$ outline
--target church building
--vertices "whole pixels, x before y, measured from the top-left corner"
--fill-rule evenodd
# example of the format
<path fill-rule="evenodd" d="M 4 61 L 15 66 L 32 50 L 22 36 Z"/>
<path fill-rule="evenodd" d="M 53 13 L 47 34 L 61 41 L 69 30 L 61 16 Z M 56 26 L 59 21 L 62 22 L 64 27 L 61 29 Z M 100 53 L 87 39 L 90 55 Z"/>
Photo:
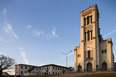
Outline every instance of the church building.
<path fill-rule="evenodd" d="M 105 40 L 103 40 L 101 33 L 100 35 L 99 20 L 99 13 L 97 5 L 93 5 L 95 6 L 92 6 L 81 12 L 80 13 L 81 24 L 80 31 L 80 46 L 75 47 L 74 50 L 74 68 L 76 72 L 80 72 L 93 71 L 113 71 L 114 69 L 114 62 L 113 47 L 113 43 L 111 38 L 109 38 Z"/>

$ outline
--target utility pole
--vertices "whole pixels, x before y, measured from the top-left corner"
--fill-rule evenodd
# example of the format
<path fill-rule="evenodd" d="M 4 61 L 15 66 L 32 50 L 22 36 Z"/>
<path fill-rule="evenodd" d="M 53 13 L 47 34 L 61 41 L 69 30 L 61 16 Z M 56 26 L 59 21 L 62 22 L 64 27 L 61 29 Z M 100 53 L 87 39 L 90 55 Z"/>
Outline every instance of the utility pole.
<path fill-rule="evenodd" d="M 72 50 L 67 53 L 62 52 L 62 54 L 65 54 L 66 56 L 66 68 L 68 65 L 67 60 L 68 62 L 67 57 L 67 56 L 71 51 L 72 53 Z"/>

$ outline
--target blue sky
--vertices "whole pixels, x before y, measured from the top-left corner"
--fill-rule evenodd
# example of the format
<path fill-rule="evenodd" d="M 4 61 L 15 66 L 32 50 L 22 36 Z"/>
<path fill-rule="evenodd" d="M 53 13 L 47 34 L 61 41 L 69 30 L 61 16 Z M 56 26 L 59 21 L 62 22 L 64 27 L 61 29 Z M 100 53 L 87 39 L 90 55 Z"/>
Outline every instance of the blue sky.
<path fill-rule="evenodd" d="M 0 52 L 14 59 L 18 64 L 21 63 L 25 64 L 37 65 L 39 66 L 45 64 L 57 64 L 65 66 L 65 58 L 63 54 L 61 53 L 63 52 L 67 53 L 71 50 L 73 51 L 74 47 L 79 45 L 80 41 L 80 12 L 91 6 L 97 3 L 99 11 L 100 15 L 100 19 L 99 24 L 101 29 L 101 33 L 104 38 L 105 39 L 112 38 L 113 42 L 113 50 L 115 57 L 116 55 L 116 27 L 116 8 L 115 10 L 116 4 L 115 6 L 116 1 L 114 0 L 0 0 Z M 68 55 L 68 66 L 74 66 L 74 57 L 73 52 Z"/>

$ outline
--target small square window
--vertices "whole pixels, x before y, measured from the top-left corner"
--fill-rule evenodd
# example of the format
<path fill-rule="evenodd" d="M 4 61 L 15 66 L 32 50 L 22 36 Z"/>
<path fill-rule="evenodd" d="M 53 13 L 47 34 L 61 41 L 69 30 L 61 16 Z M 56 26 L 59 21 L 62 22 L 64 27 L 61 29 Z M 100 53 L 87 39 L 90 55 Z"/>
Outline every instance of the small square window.
<path fill-rule="evenodd" d="M 106 50 L 105 48 L 105 52 L 106 54 Z"/>
<path fill-rule="evenodd" d="M 23 66 L 21 66 L 21 69 L 23 69 Z"/>
<path fill-rule="evenodd" d="M 78 54 L 78 58 L 79 57 L 82 55 Z"/>
<path fill-rule="evenodd" d="M 102 55 L 104 53 L 103 49 L 102 51 Z"/>
<path fill-rule="evenodd" d="M 24 68 L 27 69 L 27 67 Z"/>
<path fill-rule="evenodd" d="M 21 71 L 21 74 L 23 74 L 23 71 Z"/>

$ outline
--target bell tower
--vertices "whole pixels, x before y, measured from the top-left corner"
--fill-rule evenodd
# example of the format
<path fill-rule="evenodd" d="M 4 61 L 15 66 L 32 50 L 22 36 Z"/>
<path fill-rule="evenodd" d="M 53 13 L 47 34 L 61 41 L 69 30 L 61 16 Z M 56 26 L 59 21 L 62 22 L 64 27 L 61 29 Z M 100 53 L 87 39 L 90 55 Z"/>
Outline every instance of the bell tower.
<path fill-rule="evenodd" d="M 80 33 L 80 46 L 76 47 L 75 46 L 74 53 L 74 59 L 75 65 L 74 67 L 76 72 L 97 71 L 101 70 L 104 71 L 113 71 L 114 69 L 114 65 L 113 67 L 114 62 L 114 58 L 112 46 L 113 46 L 113 42 L 112 42 L 111 38 L 104 40 L 103 39 L 101 35 L 100 36 L 99 20 L 99 13 L 97 5 L 94 5 L 81 12 L 80 13 L 81 24 Z"/>
<path fill-rule="evenodd" d="M 99 69 L 99 34 L 100 36 L 99 27 L 99 13 L 97 5 L 93 5 L 95 6 L 89 7 L 89 8 L 85 10 L 80 13 L 81 23 L 80 34 L 81 38 L 80 47 L 81 54 L 83 54 L 83 58 L 82 59 L 83 63 L 82 63 L 84 67 L 82 67 L 83 71 L 89 71 L 87 70 L 93 71 L 97 71 L 95 70 Z M 91 65 L 91 69 L 86 69 L 89 68 L 88 63 L 92 64 Z"/>

